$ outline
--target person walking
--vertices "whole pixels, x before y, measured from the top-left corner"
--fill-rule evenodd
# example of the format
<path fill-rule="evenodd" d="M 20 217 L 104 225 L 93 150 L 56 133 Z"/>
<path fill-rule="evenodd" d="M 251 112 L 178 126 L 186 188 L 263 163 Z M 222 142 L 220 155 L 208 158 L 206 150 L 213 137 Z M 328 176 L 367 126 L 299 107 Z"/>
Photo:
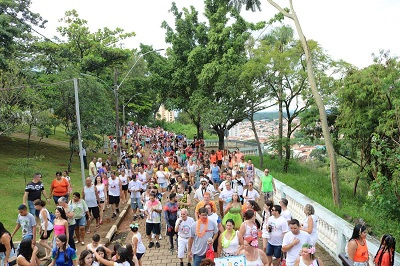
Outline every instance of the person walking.
<path fill-rule="evenodd" d="M 56 176 L 53 180 L 51 184 L 50 191 L 50 196 L 52 196 L 54 201 L 57 206 L 58 202 L 58 199 L 61 197 L 66 197 L 68 200 L 68 194 L 70 190 L 70 185 L 69 181 L 65 178 L 62 177 L 62 173 L 60 172 L 56 172 Z"/>
<path fill-rule="evenodd" d="M 90 234 L 91 232 L 90 228 L 91 220 L 92 220 L 90 215 L 92 214 L 94 219 L 95 219 L 95 228 L 98 229 L 99 227 L 100 213 L 100 209 L 98 203 L 99 201 L 100 203 L 100 198 L 98 193 L 97 188 L 92 182 L 90 177 L 87 177 L 85 181 L 86 185 L 85 186 L 82 190 L 82 196 L 87 205 L 89 215 L 88 220 L 86 223 L 86 233 Z"/>
<path fill-rule="evenodd" d="M 103 183 L 103 179 L 102 176 L 97 176 L 94 184 L 96 187 L 97 192 L 99 199 L 99 204 L 98 202 L 100 215 L 99 225 L 103 224 L 104 206 L 108 199 L 107 196 L 107 186 Z"/>
<path fill-rule="evenodd" d="M 60 206 L 57 206 L 55 211 L 54 228 L 53 248 L 56 247 L 56 240 L 57 236 L 62 235 L 66 235 L 67 239 L 67 243 L 69 240 L 69 228 L 66 214 L 64 208 Z"/>
<path fill-rule="evenodd" d="M 38 251 L 38 247 L 33 245 L 31 239 L 23 239 L 20 244 L 19 247 L 18 255 L 16 261 L 17 266 L 31 266 L 40 265 L 40 261 L 38 259 L 37 255 Z M 2 264 L 2 266 L 8 266 L 8 262 L 7 264 Z"/>
<path fill-rule="evenodd" d="M 138 223 L 134 223 L 130 225 L 130 228 L 133 234 L 131 241 L 132 244 L 133 254 L 137 259 L 139 263 L 139 266 L 142 266 L 141 258 L 144 256 L 146 249 L 143 243 L 141 235 L 138 230 L 139 230 L 139 225 Z"/>
<path fill-rule="evenodd" d="M 77 260 L 78 258 L 75 250 L 70 247 L 67 246 L 68 241 L 66 235 L 60 235 L 56 237 L 56 247 L 53 249 L 52 254 L 52 262 L 48 265 L 52 266 L 56 265 L 57 266 L 77 266 Z"/>
<path fill-rule="evenodd" d="M 75 247 L 74 236 L 75 226 L 76 222 L 74 218 L 74 214 L 67 202 L 68 202 L 66 198 L 65 197 L 61 197 L 58 201 L 59 203 L 58 205 L 64 209 L 67 218 L 68 224 L 68 236 L 69 236 L 68 240 L 68 244 L 71 248 L 76 249 Z"/>
<path fill-rule="evenodd" d="M 282 252 L 286 252 L 286 266 L 294 266 L 295 263 L 304 244 L 310 243 L 310 238 L 309 234 L 305 232 L 300 230 L 300 222 L 296 219 L 292 219 L 289 223 L 290 231 L 285 234 L 283 239 L 282 246 Z"/>
<path fill-rule="evenodd" d="M 122 188 L 122 184 L 120 180 L 116 175 L 116 171 L 111 171 L 111 176 L 108 180 L 108 194 L 109 204 L 111 205 L 113 213 L 111 217 L 111 218 L 115 218 L 119 212 L 120 195 L 121 195 Z"/>
<path fill-rule="evenodd" d="M 278 265 L 283 252 L 281 251 L 284 234 L 289 231 L 288 224 L 286 220 L 281 214 L 281 207 L 278 205 L 274 205 L 271 210 L 272 215 L 268 219 L 267 225 L 269 229 L 270 238 L 268 240 L 267 251 L 266 253 L 268 258 L 269 264 L 273 263 L 274 266 Z M 273 262 L 272 257 L 276 258 Z"/>
<path fill-rule="evenodd" d="M 18 212 L 19 212 L 17 220 L 17 223 L 11 235 L 11 239 L 13 237 L 17 231 L 21 228 L 22 234 L 22 239 L 31 239 L 33 244 L 36 245 L 36 221 L 34 216 L 30 213 L 28 213 L 27 206 L 23 204 L 21 204 L 18 208 Z"/>
<path fill-rule="evenodd" d="M 41 260 L 46 260 L 50 259 L 51 255 L 52 247 L 48 244 L 48 240 L 54 228 L 53 224 L 50 220 L 50 215 L 49 211 L 45 208 L 46 202 L 39 199 L 38 199 L 34 201 L 34 203 L 35 208 L 39 211 L 39 217 L 41 226 L 40 227 L 40 238 L 39 243 L 45 250 L 45 257 Z"/>
<path fill-rule="evenodd" d="M 35 209 L 33 202 L 37 199 L 41 199 L 41 197 L 42 193 L 46 200 L 49 200 L 49 197 L 47 197 L 45 189 L 43 184 L 41 181 L 43 176 L 39 173 L 35 173 L 31 182 L 28 183 L 25 188 L 25 192 L 23 196 L 23 204 L 29 207 L 29 211 L 32 215 L 37 217 L 39 216 L 39 212 Z"/>
<path fill-rule="evenodd" d="M 170 246 L 170 251 L 174 251 L 174 239 L 173 239 L 176 233 L 174 229 L 175 229 L 175 226 L 178 214 L 178 205 L 177 200 L 176 193 L 171 193 L 169 196 L 170 201 L 165 204 L 164 209 L 164 218 L 166 222 L 167 228 L 167 234 L 169 238 Z"/>
<path fill-rule="evenodd" d="M 142 190 L 143 186 L 142 182 L 140 182 L 137 178 L 135 174 L 134 174 L 131 181 L 130 181 L 128 185 L 128 189 L 130 193 L 131 201 L 131 207 L 133 215 L 133 221 L 137 221 L 137 209 L 141 210 L 143 208 L 140 196 L 140 191 Z M 140 214 L 140 217 L 143 218 L 142 214 Z"/>
<path fill-rule="evenodd" d="M 238 231 L 234 230 L 235 226 L 235 224 L 234 220 L 230 219 L 228 219 L 225 224 L 226 229 L 219 237 L 218 242 L 217 257 L 223 257 L 236 256 L 238 251 L 240 248 L 240 244 L 238 236 Z"/>
<path fill-rule="evenodd" d="M 305 244 L 303 244 L 300 255 L 301 256 L 297 258 L 294 264 L 294 266 L 304 266 L 315 265 L 324 266 L 323 261 L 320 259 L 315 257 L 315 255 L 314 255 L 316 251 L 315 247 L 307 243 Z"/>
<path fill-rule="evenodd" d="M 74 192 L 73 195 L 73 199 L 69 201 L 69 207 L 72 211 L 74 215 L 73 217 L 75 220 L 75 234 L 77 239 L 74 244 L 81 242 L 82 246 L 85 244 L 84 241 L 85 231 L 86 221 L 86 217 L 89 217 L 88 208 L 86 203 L 81 197 L 79 192 Z"/>
<path fill-rule="evenodd" d="M 175 226 L 175 230 L 178 234 L 178 257 L 180 260 L 180 266 L 184 266 L 183 259 L 185 255 L 185 250 L 188 250 L 188 240 L 190 236 L 190 229 L 191 227 L 195 222 L 193 218 L 188 216 L 188 210 L 184 208 L 185 209 L 181 209 L 181 216 L 176 222 Z M 187 266 L 191 266 L 192 257 L 188 257 L 188 261 Z"/>
<path fill-rule="evenodd" d="M 150 200 L 146 202 L 144 209 L 147 216 L 146 221 L 146 234 L 149 240 L 149 243 L 148 248 L 152 248 L 152 247 L 156 246 L 156 248 L 160 248 L 160 243 L 158 242 L 161 231 L 161 218 L 162 206 L 160 201 L 155 198 L 156 197 L 155 193 L 150 193 L 149 199 Z M 155 245 L 151 238 L 151 234 L 154 228 L 154 230 L 155 235 L 156 239 Z"/>
<path fill-rule="evenodd" d="M 273 176 L 269 173 L 269 169 L 265 169 L 264 171 L 264 175 L 261 176 L 261 193 L 263 194 L 264 200 L 264 201 L 269 200 L 273 200 L 273 194 L 276 193 L 276 189 L 275 184 L 273 178 Z"/>
<path fill-rule="evenodd" d="M 206 253 L 209 245 L 212 245 L 216 240 L 218 236 L 218 227 L 216 222 L 208 218 L 208 210 L 204 207 L 199 209 L 199 220 L 192 224 L 190 231 L 190 237 L 188 241 L 188 257 L 193 257 L 193 262 L 194 266 L 199 266 L 202 259 L 206 258 Z"/>
<path fill-rule="evenodd" d="M 8 264 L 8 260 L 15 255 L 15 251 L 14 246 L 11 235 L 5 228 L 3 224 L 3 223 L 0 222 L 0 266 L 7 266 Z"/>
<path fill-rule="evenodd" d="M 301 230 L 305 231 L 305 232 L 309 233 L 311 240 L 310 245 L 315 245 L 317 241 L 318 237 L 318 233 L 317 228 L 318 217 L 315 213 L 314 207 L 310 204 L 306 204 L 304 208 L 304 213 L 306 214 L 306 218 L 301 228 Z"/>

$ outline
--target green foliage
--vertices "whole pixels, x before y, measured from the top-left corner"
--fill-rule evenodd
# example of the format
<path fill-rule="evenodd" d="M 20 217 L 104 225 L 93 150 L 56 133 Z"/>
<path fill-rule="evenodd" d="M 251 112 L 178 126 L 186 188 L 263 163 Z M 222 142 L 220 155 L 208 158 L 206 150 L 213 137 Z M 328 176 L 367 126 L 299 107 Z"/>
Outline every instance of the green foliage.
<path fill-rule="evenodd" d="M 195 135 L 196 136 L 197 132 L 196 127 L 192 124 L 182 124 L 178 122 L 167 122 L 163 120 L 157 120 L 156 125 L 161 127 L 166 130 L 172 132 L 184 134 L 185 134 L 188 140 L 193 139 Z M 204 139 L 216 139 L 216 135 L 208 132 L 209 131 L 205 131 L 204 135 Z"/>
<path fill-rule="evenodd" d="M 264 163 L 274 177 L 275 178 L 307 196 L 314 201 L 320 204 L 348 222 L 353 223 L 356 219 L 363 218 L 371 229 L 371 234 L 377 238 L 386 233 L 394 235 L 396 239 L 400 237 L 400 229 L 398 226 L 398 216 L 391 220 L 380 207 L 375 205 L 370 205 L 365 196 L 366 192 L 353 195 L 353 182 L 354 176 L 357 172 L 357 168 L 351 168 L 346 160 L 339 160 L 341 196 L 341 206 L 339 207 L 333 205 L 331 194 L 326 192 L 331 190 L 331 185 L 329 175 L 329 166 L 322 164 L 317 161 L 312 161 L 305 163 L 300 163 L 295 160 L 291 161 L 291 166 L 287 173 L 283 172 L 282 167 L 283 162 L 281 162 L 277 159 L 272 159 L 266 155 L 264 157 Z M 257 168 L 259 166 L 259 160 L 258 156 L 246 156 L 245 160 L 251 159 Z M 398 203 L 390 201 L 390 206 L 388 200 L 381 203 L 386 205 L 384 209 L 396 207 Z"/>

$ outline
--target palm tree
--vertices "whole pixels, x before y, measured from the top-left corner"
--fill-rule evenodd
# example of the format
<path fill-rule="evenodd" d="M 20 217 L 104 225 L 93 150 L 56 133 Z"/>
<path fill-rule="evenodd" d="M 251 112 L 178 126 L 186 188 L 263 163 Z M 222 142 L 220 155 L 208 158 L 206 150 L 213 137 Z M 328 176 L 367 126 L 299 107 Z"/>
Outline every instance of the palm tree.
<path fill-rule="evenodd" d="M 330 176 L 331 180 L 333 201 L 336 206 L 340 206 L 340 198 L 339 183 L 337 162 L 336 153 L 333 147 L 332 139 L 330 135 L 325 107 L 317 87 L 313 70 L 312 58 L 308 44 L 301 27 L 296 13 L 293 7 L 292 0 L 289 0 L 290 9 L 283 9 L 282 7 L 272 0 L 267 0 L 269 4 L 275 7 L 283 16 L 293 20 L 305 55 L 307 68 L 308 78 L 310 84 L 311 90 L 318 108 L 325 144 L 330 160 Z M 247 10 L 251 9 L 253 11 L 260 10 L 261 4 L 260 0 L 230 0 L 228 5 L 234 5 L 239 11 L 244 4 Z"/>

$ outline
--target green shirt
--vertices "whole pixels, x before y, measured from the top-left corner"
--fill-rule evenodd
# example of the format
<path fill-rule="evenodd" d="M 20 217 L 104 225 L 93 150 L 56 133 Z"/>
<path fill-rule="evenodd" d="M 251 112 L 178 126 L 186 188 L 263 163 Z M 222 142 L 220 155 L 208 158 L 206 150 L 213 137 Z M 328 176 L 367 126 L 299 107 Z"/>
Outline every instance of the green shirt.
<path fill-rule="evenodd" d="M 267 175 L 269 176 L 264 175 L 261 177 L 262 187 L 262 192 L 266 193 L 267 192 L 273 192 L 273 183 L 272 185 L 273 176 L 270 174 Z"/>

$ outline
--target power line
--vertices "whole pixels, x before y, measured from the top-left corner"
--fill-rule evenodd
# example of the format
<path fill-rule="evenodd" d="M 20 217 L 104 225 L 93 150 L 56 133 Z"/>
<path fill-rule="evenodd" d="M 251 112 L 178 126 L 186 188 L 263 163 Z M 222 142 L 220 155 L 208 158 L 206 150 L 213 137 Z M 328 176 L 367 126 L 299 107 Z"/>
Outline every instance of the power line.
<path fill-rule="evenodd" d="M 10 13 L 6 11 L 3 11 L 7 14 L 11 16 L 17 20 L 21 23 L 26 25 L 33 31 L 41 36 L 47 41 L 49 41 L 53 43 L 54 44 L 58 45 L 60 44 L 53 41 L 52 40 L 41 33 L 39 32 L 31 26 L 31 25 L 20 19 L 16 16 L 15 15 Z"/>
<path fill-rule="evenodd" d="M 32 88 L 39 87 L 44 87 L 48 86 L 55 85 L 68 82 L 71 81 L 73 81 L 73 79 L 67 79 L 69 80 L 65 80 L 48 84 L 29 85 L 27 85 L 21 86 L 9 88 L 0 88 L 0 91 L 8 91 L 20 89 Z"/>

